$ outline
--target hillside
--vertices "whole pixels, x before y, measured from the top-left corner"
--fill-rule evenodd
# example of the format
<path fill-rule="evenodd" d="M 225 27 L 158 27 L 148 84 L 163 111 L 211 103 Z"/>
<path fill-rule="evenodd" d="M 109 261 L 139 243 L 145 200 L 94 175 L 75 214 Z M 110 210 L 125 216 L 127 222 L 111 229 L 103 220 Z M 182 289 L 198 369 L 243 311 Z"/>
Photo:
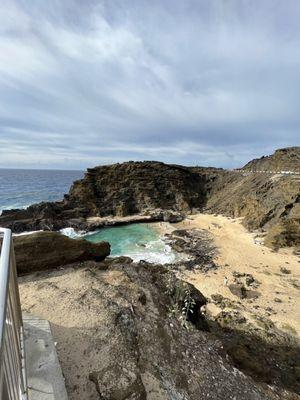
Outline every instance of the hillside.
<path fill-rule="evenodd" d="M 217 182 L 213 192 L 206 205 L 206 211 L 226 215 L 232 217 L 244 217 L 243 223 L 248 229 L 253 230 L 261 228 L 268 231 L 267 239 L 267 243 L 276 247 L 295 245 L 299 245 L 300 241 L 300 180 L 294 177 L 288 176 L 272 176 L 265 174 L 258 175 L 254 174 L 243 176 L 229 173 Z"/>
<path fill-rule="evenodd" d="M 273 155 L 268 156 L 264 156 L 258 159 L 255 159 L 247 163 L 243 168 L 244 170 L 263 171 L 272 171 L 276 172 L 281 171 L 289 171 L 300 172 L 300 147 L 290 147 L 276 150 Z"/>
<path fill-rule="evenodd" d="M 247 173 L 228 172 L 219 176 L 208 199 L 206 206 L 206 211 L 234 217 L 244 217 L 243 223 L 250 230 L 262 229 L 267 231 L 265 243 L 272 247 L 300 245 L 300 176 L 291 174 Z M 247 171 L 300 171 L 300 147 L 289 148 L 277 150 L 273 155 L 249 162 L 243 169 Z"/>

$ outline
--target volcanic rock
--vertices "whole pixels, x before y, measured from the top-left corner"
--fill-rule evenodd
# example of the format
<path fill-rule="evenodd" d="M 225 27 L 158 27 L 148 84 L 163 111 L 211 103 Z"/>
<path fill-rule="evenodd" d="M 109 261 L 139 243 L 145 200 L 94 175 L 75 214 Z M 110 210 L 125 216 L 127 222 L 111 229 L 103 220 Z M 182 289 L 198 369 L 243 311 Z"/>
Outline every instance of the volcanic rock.
<path fill-rule="evenodd" d="M 265 229 L 267 233 L 264 241 L 266 245 L 275 248 L 300 245 L 300 162 L 300 147 L 295 147 L 288 149 L 277 150 L 274 155 L 250 162 L 240 171 L 228 171 L 222 174 L 216 179 L 206 205 L 206 211 L 226 215 L 232 217 L 244 217 L 243 224 L 250 230 Z M 275 174 L 276 170 L 283 171 L 293 171 L 299 174 Z"/>
<path fill-rule="evenodd" d="M 37 232 L 37 233 L 26 235 L 22 235 L 14 237 L 14 246 L 16 258 L 17 269 L 19 274 L 48 269 L 61 266 L 75 262 L 81 261 L 92 260 L 100 261 L 110 254 L 110 247 L 109 243 L 105 242 L 94 244 L 82 239 L 72 239 L 57 232 Z"/>

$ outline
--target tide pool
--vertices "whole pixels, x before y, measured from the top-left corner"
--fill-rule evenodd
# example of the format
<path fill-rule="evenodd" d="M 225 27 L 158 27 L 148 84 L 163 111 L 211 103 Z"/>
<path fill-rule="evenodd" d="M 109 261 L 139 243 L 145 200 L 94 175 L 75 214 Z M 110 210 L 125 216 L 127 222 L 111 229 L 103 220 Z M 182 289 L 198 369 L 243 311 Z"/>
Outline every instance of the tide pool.
<path fill-rule="evenodd" d="M 182 256 L 175 252 L 161 237 L 158 231 L 151 224 L 143 223 L 138 223 L 121 226 L 102 228 L 101 230 L 82 236 L 87 240 L 96 243 L 102 241 L 108 241 L 111 246 L 111 256 L 129 256 L 135 261 L 144 260 L 153 263 L 172 263 L 182 259 Z"/>

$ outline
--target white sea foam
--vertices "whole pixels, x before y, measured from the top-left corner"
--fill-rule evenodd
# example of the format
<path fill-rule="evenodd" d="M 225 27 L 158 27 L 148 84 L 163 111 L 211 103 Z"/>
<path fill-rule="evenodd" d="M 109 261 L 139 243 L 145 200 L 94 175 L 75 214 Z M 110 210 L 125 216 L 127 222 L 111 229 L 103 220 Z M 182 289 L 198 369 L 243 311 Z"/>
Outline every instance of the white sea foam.
<path fill-rule="evenodd" d="M 63 234 L 71 238 L 86 237 L 90 235 L 94 235 L 98 232 L 107 232 L 108 236 L 102 235 L 99 239 L 99 241 L 104 240 L 108 240 L 113 247 L 111 256 L 115 257 L 122 256 L 127 256 L 131 258 L 136 262 L 144 260 L 150 263 L 156 263 L 165 264 L 179 262 L 188 259 L 186 255 L 175 252 L 167 242 L 162 237 L 156 236 L 158 238 L 147 238 L 147 235 L 140 238 L 135 237 L 128 232 L 124 237 L 124 231 L 121 235 L 122 227 L 116 228 L 109 228 L 106 230 L 92 231 L 94 232 L 77 231 L 73 228 L 65 228 L 60 231 Z M 115 236 L 111 238 L 111 229 L 115 229 Z M 117 235 L 120 235 L 116 246 L 115 240 Z M 128 225 L 127 227 L 124 229 L 128 229 Z"/>
<path fill-rule="evenodd" d="M 68 227 L 60 230 L 60 234 L 61 233 L 64 235 L 69 237 L 70 238 L 74 239 L 82 237 L 86 235 L 86 232 L 84 231 L 77 231 L 73 228 L 72 227 Z"/>
<path fill-rule="evenodd" d="M 133 259 L 133 261 L 138 262 L 142 260 L 146 261 L 150 263 L 155 263 L 164 264 L 173 263 L 188 259 L 187 255 L 184 255 L 177 253 L 161 238 L 158 240 L 146 242 L 144 246 L 138 243 L 136 245 L 132 250 L 126 251 L 122 254 L 117 255 L 115 256 L 123 255 L 127 256 Z"/>

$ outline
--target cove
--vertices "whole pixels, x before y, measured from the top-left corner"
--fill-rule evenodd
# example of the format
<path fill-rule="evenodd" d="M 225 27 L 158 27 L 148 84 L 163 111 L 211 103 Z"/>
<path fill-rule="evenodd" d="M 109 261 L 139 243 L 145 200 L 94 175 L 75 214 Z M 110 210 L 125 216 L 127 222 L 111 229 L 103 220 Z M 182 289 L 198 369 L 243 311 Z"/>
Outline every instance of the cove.
<path fill-rule="evenodd" d="M 132 223 L 134 224 L 103 228 L 101 230 L 87 234 L 83 236 L 86 240 L 96 243 L 102 241 L 108 241 L 111 246 L 111 256 L 126 256 L 130 257 L 135 261 L 144 260 L 153 263 L 172 263 L 178 261 L 182 256 L 175 252 L 162 238 L 158 230 L 151 223 Z"/>

